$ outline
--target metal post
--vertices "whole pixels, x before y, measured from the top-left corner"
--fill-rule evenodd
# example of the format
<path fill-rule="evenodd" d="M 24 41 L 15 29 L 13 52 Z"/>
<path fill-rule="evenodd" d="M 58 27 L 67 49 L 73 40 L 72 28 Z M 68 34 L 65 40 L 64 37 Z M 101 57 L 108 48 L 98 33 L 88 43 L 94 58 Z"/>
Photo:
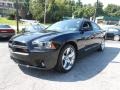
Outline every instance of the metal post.
<path fill-rule="evenodd" d="M 47 4 L 47 0 L 45 0 L 45 5 L 44 16 L 44 24 L 46 24 L 46 14 Z"/>
<path fill-rule="evenodd" d="M 17 33 L 19 33 L 19 18 L 18 5 L 18 0 L 16 0 L 16 17 L 17 29 Z"/>
<path fill-rule="evenodd" d="M 96 19 L 98 12 L 97 14 L 98 10 L 97 12 L 98 8 L 98 2 L 100 1 L 97 0 L 97 1 L 96 5 L 97 3 L 95 12 L 94 17 L 94 21 L 95 23 Z"/>

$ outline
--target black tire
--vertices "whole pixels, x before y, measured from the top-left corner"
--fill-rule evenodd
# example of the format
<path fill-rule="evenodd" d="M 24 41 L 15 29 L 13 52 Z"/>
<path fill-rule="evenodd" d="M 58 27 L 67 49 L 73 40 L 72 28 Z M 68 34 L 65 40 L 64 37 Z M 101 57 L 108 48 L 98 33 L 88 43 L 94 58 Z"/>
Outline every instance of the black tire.
<path fill-rule="evenodd" d="M 58 61 L 57 60 L 57 65 L 55 66 L 55 70 L 59 72 L 65 73 L 71 70 L 73 67 L 75 63 L 76 57 L 76 50 L 74 46 L 69 44 L 68 44 L 64 46 L 61 50 L 59 54 Z M 74 63 L 73 63 L 71 68 L 67 70 L 65 69 L 63 65 L 63 61 L 62 58 L 65 51 L 66 50 L 69 48 L 72 48 L 74 50 L 75 54 L 75 56 Z"/>
<path fill-rule="evenodd" d="M 104 38 L 101 42 L 100 46 L 98 50 L 99 51 L 104 51 L 105 47 L 105 40 Z"/>

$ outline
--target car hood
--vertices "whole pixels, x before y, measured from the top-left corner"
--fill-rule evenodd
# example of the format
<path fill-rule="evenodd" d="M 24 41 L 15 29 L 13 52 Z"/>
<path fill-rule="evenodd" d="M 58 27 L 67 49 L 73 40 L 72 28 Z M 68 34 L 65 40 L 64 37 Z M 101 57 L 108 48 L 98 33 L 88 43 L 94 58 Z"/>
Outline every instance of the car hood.
<path fill-rule="evenodd" d="M 29 33 L 20 34 L 15 36 L 10 39 L 13 41 L 26 42 L 32 41 L 38 38 L 40 38 L 42 42 L 42 40 L 46 41 L 44 40 L 49 40 L 54 37 L 59 35 L 60 34 L 62 33 L 58 32 L 50 32 L 44 33 L 46 32 L 38 33 L 40 32 L 32 33 L 29 32 Z"/>

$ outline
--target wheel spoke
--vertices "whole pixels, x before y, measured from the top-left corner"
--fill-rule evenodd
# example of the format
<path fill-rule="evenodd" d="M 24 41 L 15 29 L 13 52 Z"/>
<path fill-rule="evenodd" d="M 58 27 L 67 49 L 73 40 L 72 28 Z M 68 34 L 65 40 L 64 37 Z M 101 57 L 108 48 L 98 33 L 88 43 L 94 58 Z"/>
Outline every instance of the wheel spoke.
<path fill-rule="evenodd" d="M 71 48 L 68 48 L 66 51 L 68 52 L 66 53 L 68 56 L 71 50 Z"/>
<path fill-rule="evenodd" d="M 70 60 L 68 60 L 70 59 L 66 60 L 66 64 L 65 68 L 67 69 L 71 68 L 73 64 L 72 64 Z"/>
<path fill-rule="evenodd" d="M 70 58 L 74 56 L 75 55 L 73 51 L 69 54 L 69 56 Z"/>
<path fill-rule="evenodd" d="M 66 59 L 65 58 L 65 55 L 63 53 L 62 60 Z"/>
<path fill-rule="evenodd" d="M 105 46 L 105 42 L 103 41 L 101 45 L 103 46 L 101 46 L 103 50 Z"/>
<path fill-rule="evenodd" d="M 73 66 L 75 58 L 75 51 L 72 47 L 68 47 L 64 52 L 62 58 L 63 68 L 67 70 L 68 70 Z"/>
<path fill-rule="evenodd" d="M 66 68 L 68 63 L 67 60 L 64 60 L 64 62 L 63 67 Z"/>

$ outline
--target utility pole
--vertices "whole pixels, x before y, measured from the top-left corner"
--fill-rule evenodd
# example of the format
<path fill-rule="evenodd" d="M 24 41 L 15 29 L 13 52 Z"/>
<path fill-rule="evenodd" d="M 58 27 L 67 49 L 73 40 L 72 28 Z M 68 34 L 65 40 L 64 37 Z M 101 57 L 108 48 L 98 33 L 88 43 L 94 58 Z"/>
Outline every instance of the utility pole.
<path fill-rule="evenodd" d="M 18 6 L 18 0 L 16 0 L 16 17 L 17 29 L 17 33 L 19 33 L 19 11 L 18 13 L 19 6 L 18 8 L 19 4 Z"/>
<path fill-rule="evenodd" d="M 47 5 L 47 0 L 45 0 L 45 5 L 44 16 L 44 24 L 46 24 L 46 17 Z"/>
<path fill-rule="evenodd" d="M 98 5 L 99 1 L 97 0 L 95 12 L 94 17 L 94 21 L 95 23 L 96 19 L 98 12 Z"/>

